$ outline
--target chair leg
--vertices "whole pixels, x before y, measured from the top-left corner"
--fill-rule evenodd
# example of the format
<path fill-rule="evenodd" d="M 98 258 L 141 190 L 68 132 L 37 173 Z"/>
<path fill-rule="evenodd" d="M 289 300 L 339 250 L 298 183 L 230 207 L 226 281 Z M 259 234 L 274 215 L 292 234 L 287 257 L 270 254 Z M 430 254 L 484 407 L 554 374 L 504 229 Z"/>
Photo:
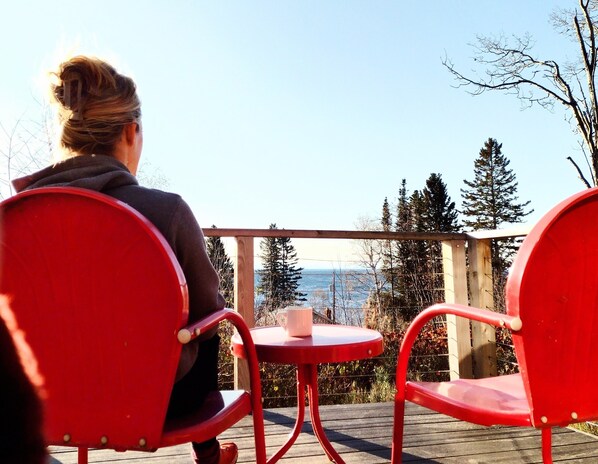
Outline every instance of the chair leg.
<path fill-rule="evenodd" d="M 264 421 L 263 416 L 263 412 L 260 408 L 259 412 L 254 411 L 253 417 L 254 437 L 255 448 L 256 458 L 256 464 L 266 464 L 267 460 L 266 451 L 265 438 Z"/>
<path fill-rule="evenodd" d="M 542 428 L 542 456 L 544 464 L 553 464 L 551 449 L 551 426 L 546 428 Z"/>
<path fill-rule="evenodd" d="M 392 441 L 391 464 L 401 464 L 402 462 L 403 434 L 404 430 L 404 421 L 405 399 L 397 396 L 395 398 L 393 436 Z"/>
<path fill-rule="evenodd" d="M 88 464 L 88 448 L 84 447 L 79 447 L 78 450 L 78 464 Z"/>

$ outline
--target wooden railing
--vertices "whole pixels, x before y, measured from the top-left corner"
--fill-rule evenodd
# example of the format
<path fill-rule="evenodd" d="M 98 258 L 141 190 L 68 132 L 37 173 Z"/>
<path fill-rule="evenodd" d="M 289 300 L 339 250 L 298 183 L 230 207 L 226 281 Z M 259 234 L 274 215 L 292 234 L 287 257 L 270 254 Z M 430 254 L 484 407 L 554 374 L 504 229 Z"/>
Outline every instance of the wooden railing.
<path fill-rule="evenodd" d="M 237 250 L 235 258 L 235 308 L 251 328 L 255 325 L 254 291 L 254 239 L 268 237 L 287 237 L 299 239 L 400 240 L 417 240 L 440 241 L 442 246 L 445 298 L 445 302 L 465 304 L 494 310 L 492 271 L 490 255 L 492 239 L 526 236 L 527 228 L 502 231 L 486 231 L 471 233 L 420 233 L 360 231 L 271 229 L 242 229 L 212 228 L 203 230 L 206 236 L 235 237 Z M 449 315 L 447 319 L 447 329 L 449 356 L 450 379 L 460 378 L 485 377 L 496 374 L 496 357 L 495 332 L 493 327 Z M 235 359 L 235 389 L 248 387 L 248 374 L 244 363 Z M 469 269 L 466 263 L 469 257 Z"/>

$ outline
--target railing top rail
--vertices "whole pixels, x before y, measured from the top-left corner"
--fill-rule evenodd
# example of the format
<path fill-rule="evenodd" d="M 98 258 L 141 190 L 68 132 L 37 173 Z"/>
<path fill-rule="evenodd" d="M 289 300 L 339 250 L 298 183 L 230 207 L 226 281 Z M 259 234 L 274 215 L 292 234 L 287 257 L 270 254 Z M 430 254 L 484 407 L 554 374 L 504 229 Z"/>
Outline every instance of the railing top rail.
<path fill-rule="evenodd" d="M 233 237 L 282 237 L 316 239 L 342 239 L 407 240 L 435 240 L 439 241 L 452 240 L 483 239 L 516 237 L 526 235 L 530 227 L 525 228 L 504 230 L 482 231 L 464 233 L 418 232 L 353 231 L 345 230 L 318 230 L 296 229 L 252 229 L 230 228 L 203 228 L 204 236 Z"/>
<path fill-rule="evenodd" d="M 470 238 L 477 239 L 494 239 L 509 238 L 522 237 L 528 235 L 532 228 L 534 224 L 522 224 L 514 226 L 505 229 L 497 230 L 482 230 L 467 232 L 467 234 Z"/>

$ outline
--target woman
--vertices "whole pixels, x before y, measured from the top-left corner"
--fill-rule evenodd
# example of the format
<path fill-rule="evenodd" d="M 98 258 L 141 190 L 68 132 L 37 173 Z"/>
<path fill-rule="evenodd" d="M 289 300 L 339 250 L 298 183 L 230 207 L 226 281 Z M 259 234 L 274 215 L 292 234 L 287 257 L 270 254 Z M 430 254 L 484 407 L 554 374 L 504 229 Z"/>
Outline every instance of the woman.
<path fill-rule="evenodd" d="M 62 63 L 53 75 L 57 79 L 51 86 L 52 97 L 57 106 L 61 129 L 61 145 L 64 150 L 65 159 L 34 174 L 15 180 L 13 184 L 17 191 L 52 186 L 70 186 L 91 189 L 121 200 L 137 210 L 156 226 L 171 246 L 181 266 L 187 281 L 189 293 L 189 317 L 190 323 L 224 306 L 224 300 L 218 291 L 219 281 L 216 273 L 207 256 L 203 234 L 188 205 L 178 195 L 140 186 L 135 178 L 143 146 L 140 103 L 133 80 L 120 74 L 109 64 L 101 60 L 85 56 L 78 56 Z M 200 405 L 209 391 L 217 389 L 217 363 L 219 339 L 215 330 L 196 342 L 185 345 L 178 368 L 176 382 L 171 395 L 168 413 L 172 417 Z M 193 443 L 194 462 L 227 464 L 237 462 L 237 447 L 233 443 L 220 445 L 216 438 L 205 443 Z"/>

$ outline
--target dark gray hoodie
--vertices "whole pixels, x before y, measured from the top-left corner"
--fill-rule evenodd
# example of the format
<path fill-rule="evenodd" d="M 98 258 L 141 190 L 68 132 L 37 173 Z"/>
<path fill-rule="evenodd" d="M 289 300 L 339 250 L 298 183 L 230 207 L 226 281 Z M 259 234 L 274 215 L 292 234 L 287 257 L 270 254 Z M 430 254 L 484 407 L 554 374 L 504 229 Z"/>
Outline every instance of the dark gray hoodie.
<path fill-rule="evenodd" d="M 112 157 L 104 155 L 84 155 L 70 158 L 30 175 L 14 180 L 13 184 L 17 192 L 41 187 L 58 186 L 68 186 L 84 188 L 104 193 L 128 204 L 148 219 L 162 233 L 174 252 L 181 266 L 187 282 L 189 293 L 189 321 L 193 322 L 214 311 L 224 307 L 224 299 L 219 293 L 219 279 L 207 255 L 203 233 L 187 203 L 178 195 L 140 186 L 135 178 L 122 163 Z M 184 346 L 177 378 L 182 377 L 190 368 L 197 357 L 197 343 L 192 343 Z"/>

